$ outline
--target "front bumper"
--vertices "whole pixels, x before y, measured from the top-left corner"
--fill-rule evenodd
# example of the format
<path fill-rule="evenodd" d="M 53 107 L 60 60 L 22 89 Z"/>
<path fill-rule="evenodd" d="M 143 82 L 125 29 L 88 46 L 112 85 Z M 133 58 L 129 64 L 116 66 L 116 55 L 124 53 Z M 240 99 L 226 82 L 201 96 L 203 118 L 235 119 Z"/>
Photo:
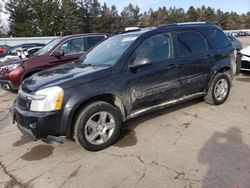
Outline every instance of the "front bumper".
<path fill-rule="evenodd" d="M 64 136 L 61 132 L 61 121 L 62 115 L 61 111 L 51 112 L 37 112 L 25 111 L 17 107 L 16 102 L 13 106 L 13 122 L 17 122 L 17 125 L 19 129 L 25 136 L 29 137 L 34 140 L 42 139 L 45 140 L 52 137 L 64 137 Z"/>
<path fill-rule="evenodd" d="M 19 87 L 18 86 L 14 86 L 11 82 L 10 80 L 5 80 L 0 78 L 0 84 L 2 89 L 9 91 L 17 91 Z"/>

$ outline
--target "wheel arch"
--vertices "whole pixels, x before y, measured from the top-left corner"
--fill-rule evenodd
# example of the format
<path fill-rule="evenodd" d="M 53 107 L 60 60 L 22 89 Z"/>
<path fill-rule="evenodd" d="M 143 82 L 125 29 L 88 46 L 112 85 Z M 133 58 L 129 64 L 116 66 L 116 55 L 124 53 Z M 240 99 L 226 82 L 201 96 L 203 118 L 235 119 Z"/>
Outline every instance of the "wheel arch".
<path fill-rule="evenodd" d="M 121 116 L 121 120 L 124 121 L 125 121 L 126 117 L 126 108 L 120 96 L 117 95 L 112 93 L 108 93 L 104 94 L 93 96 L 78 103 L 77 102 L 77 106 L 76 106 L 72 109 L 71 114 L 69 117 L 68 122 L 67 134 L 68 136 L 72 136 L 72 132 L 74 129 L 74 125 L 76 121 L 77 117 L 83 108 L 87 105 L 93 102 L 98 101 L 103 101 L 108 103 L 114 106 L 118 109 Z"/>
<path fill-rule="evenodd" d="M 230 66 L 222 66 L 213 71 L 213 73 L 211 79 L 207 88 L 206 91 L 208 91 L 208 89 L 212 83 L 212 80 L 213 82 L 215 76 L 219 73 L 226 73 L 229 77 L 231 81 L 230 80 L 230 85 L 232 85 L 232 80 L 233 76 L 232 69 Z"/>

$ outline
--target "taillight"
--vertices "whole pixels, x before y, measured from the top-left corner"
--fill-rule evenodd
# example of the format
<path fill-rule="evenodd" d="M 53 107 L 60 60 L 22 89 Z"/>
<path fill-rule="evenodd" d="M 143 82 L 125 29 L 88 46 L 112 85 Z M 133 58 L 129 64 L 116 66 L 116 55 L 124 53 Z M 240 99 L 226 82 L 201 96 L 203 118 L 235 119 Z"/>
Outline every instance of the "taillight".
<path fill-rule="evenodd" d="M 6 51 L 6 49 L 4 48 L 0 48 L 0 53 L 5 53 Z"/>

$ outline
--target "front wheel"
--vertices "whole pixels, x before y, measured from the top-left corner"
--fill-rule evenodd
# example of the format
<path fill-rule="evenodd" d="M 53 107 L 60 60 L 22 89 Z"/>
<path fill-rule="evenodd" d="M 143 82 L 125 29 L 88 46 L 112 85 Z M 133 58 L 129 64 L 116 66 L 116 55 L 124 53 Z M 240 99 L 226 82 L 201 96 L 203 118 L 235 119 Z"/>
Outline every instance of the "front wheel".
<path fill-rule="evenodd" d="M 118 138 L 121 130 L 122 124 L 120 114 L 116 108 L 112 105 L 105 102 L 99 101 L 91 103 L 82 109 L 79 114 L 76 121 L 74 128 L 74 137 L 75 141 L 86 149 L 92 151 L 98 151 L 108 147 L 114 143 Z"/>
<path fill-rule="evenodd" d="M 204 99 L 206 103 L 214 105 L 219 105 L 224 103 L 227 99 L 229 95 L 231 87 L 231 80 L 229 76 L 225 73 L 219 73 L 217 74 L 216 74 L 208 90 L 207 94 Z"/>

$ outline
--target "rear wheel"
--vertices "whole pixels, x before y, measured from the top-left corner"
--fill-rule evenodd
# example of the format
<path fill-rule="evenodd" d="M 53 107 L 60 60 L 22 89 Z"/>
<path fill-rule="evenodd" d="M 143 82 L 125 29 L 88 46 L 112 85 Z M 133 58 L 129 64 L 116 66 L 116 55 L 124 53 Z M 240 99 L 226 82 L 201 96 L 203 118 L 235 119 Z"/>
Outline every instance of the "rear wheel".
<path fill-rule="evenodd" d="M 120 117 L 120 114 L 116 108 L 110 104 L 105 102 L 97 101 L 99 102 L 94 102 L 88 105 L 81 110 L 77 118 L 74 129 L 74 137 L 75 141 L 86 149 L 92 151 L 96 151 L 101 150 L 108 147 L 114 143 L 118 139 L 121 129 L 122 125 Z"/>
<path fill-rule="evenodd" d="M 229 95 L 231 87 L 231 80 L 229 76 L 225 73 L 220 73 L 216 74 L 208 90 L 208 92 L 204 99 L 208 104 L 217 105 L 223 104 L 227 99 Z"/>

